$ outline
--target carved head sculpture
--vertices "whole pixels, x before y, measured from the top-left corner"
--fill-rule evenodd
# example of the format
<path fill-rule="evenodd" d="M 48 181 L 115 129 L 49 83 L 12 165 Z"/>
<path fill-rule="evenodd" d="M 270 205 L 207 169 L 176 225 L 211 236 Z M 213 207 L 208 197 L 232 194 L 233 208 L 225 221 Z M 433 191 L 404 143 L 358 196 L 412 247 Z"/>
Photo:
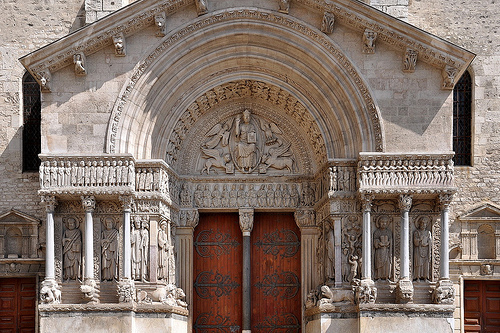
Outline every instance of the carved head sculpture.
<path fill-rule="evenodd" d="M 426 230 L 430 222 L 430 218 L 427 216 L 419 216 L 415 222 L 415 226 L 416 224 L 417 229 L 422 230 Z"/>
<path fill-rule="evenodd" d="M 113 229 L 114 223 L 114 221 L 112 217 L 107 217 L 105 218 L 103 223 L 106 229 L 109 230 Z"/>
<path fill-rule="evenodd" d="M 167 220 L 163 219 L 160 221 L 160 227 L 162 230 L 166 230 L 167 224 Z"/>
<path fill-rule="evenodd" d="M 74 218 L 70 217 L 66 219 L 65 224 L 66 228 L 70 230 L 77 229 L 79 224 L 77 220 Z"/>
<path fill-rule="evenodd" d="M 389 225 L 391 223 L 391 219 L 390 217 L 386 215 L 382 215 L 377 219 L 376 224 L 377 228 L 382 229 L 386 229 Z"/>
<path fill-rule="evenodd" d="M 247 109 L 246 108 L 243 112 L 243 120 L 245 123 L 249 123 L 250 122 L 250 118 L 251 112 Z"/>

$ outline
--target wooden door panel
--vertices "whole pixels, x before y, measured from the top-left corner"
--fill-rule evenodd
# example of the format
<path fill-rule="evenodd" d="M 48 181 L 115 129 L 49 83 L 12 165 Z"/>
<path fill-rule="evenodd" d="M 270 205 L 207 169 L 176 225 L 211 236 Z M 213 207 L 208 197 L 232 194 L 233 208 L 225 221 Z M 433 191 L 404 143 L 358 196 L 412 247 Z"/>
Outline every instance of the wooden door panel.
<path fill-rule="evenodd" d="M 194 279 L 193 284 L 194 288 L 193 299 L 193 328 L 195 333 L 201 332 L 205 333 L 216 332 L 239 332 L 242 324 L 242 235 L 239 225 L 239 214 L 225 213 L 216 214 L 200 214 L 200 219 L 194 233 Z"/>
<path fill-rule="evenodd" d="M 251 235 L 252 248 L 251 252 L 252 316 L 252 332 L 270 332 L 283 333 L 300 332 L 301 322 L 300 263 L 300 230 L 296 225 L 292 214 L 286 213 L 255 213 L 254 220 L 254 225 Z"/>
<path fill-rule="evenodd" d="M 464 331 L 467 333 L 471 332 L 478 333 L 487 333 L 500 332 L 500 281 L 476 280 L 478 281 L 465 281 L 464 288 Z"/>
<path fill-rule="evenodd" d="M 7 332 L 35 332 L 36 283 L 34 278 L 2 278 L 0 281 L 0 333 Z"/>

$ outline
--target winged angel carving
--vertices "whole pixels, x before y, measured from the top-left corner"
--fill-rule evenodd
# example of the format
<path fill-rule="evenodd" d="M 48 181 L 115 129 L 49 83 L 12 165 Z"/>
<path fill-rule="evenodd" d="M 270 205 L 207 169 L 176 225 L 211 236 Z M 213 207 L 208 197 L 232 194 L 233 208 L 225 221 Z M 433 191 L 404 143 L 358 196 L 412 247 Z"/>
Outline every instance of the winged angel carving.
<path fill-rule="evenodd" d="M 290 173 L 294 172 L 295 163 L 290 144 L 283 139 L 283 131 L 274 123 L 255 117 L 247 108 L 242 113 L 222 122 L 218 123 L 209 130 L 205 136 L 207 140 L 201 145 L 202 157 L 204 161 L 201 173 L 217 173 L 221 168 L 227 174 L 232 174 L 236 171 L 243 173 L 251 173 L 255 171 L 266 173 L 269 168 L 277 170 L 286 170 Z"/>

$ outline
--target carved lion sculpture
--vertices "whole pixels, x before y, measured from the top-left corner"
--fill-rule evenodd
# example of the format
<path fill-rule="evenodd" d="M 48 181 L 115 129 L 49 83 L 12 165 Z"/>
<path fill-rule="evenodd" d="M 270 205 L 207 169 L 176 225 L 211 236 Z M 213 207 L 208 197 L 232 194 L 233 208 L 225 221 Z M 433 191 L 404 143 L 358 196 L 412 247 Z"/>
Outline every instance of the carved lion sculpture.
<path fill-rule="evenodd" d="M 320 301 L 320 305 L 338 303 L 354 303 L 354 294 L 352 290 L 348 290 L 336 289 L 332 290 L 327 286 L 325 285 L 321 287 L 321 292 L 323 297 Z"/>

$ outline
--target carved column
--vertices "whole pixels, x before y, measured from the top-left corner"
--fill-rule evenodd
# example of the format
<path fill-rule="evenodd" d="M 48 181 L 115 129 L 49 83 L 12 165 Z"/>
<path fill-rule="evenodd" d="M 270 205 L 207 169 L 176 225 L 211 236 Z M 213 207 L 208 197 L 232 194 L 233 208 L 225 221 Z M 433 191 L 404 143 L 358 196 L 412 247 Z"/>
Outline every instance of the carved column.
<path fill-rule="evenodd" d="M 409 195 L 400 195 L 399 202 L 399 206 L 401 213 L 401 224 L 400 247 L 400 278 L 396 290 L 396 301 L 399 303 L 407 303 L 413 301 L 413 285 L 410 279 L 410 237 L 409 214 L 412 204 L 412 197 Z"/>
<path fill-rule="evenodd" d="M 441 244 L 440 251 L 440 278 L 435 288 L 432 293 L 432 299 L 435 304 L 454 304 L 455 290 L 453 286 L 453 282 L 449 278 L 449 208 L 452 198 L 452 194 L 442 194 L 439 196 L 439 200 L 441 207 L 441 236 L 440 240 Z"/>
<path fill-rule="evenodd" d="M 54 304 L 60 303 L 61 297 L 58 284 L 55 278 L 55 269 L 54 246 L 54 213 L 57 202 L 55 196 L 44 196 L 41 203 L 45 204 L 46 210 L 46 250 L 45 273 L 45 278 L 41 285 L 40 298 L 43 303 Z"/>
<path fill-rule="evenodd" d="M 243 208 L 239 210 L 239 220 L 240 228 L 243 234 L 243 275 L 242 279 L 243 299 L 243 324 L 242 333 L 251 333 L 251 266 L 251 248 L 250 237 L 254 221 L 254 208 Z"/>
<path fill-rule="evenodd" d="M 177 253 L 178 254 L 177 261 L 177 267 L 179 267 L 179 280 L 178 278 L 179 287 L 185 291 L 187 303 L 192 306 L 193 294 L 193 238 L 194 228 L 198 225 L 199 219 L 199 214 L 197 209 L 190 209 L 188 210 L 181 210 L 179 213 L 179 225 L 176 229 L 176 235 L 177 239 L 176 246 L 178 246 Z"/>
<path fill-rule="evenodd" d="M 122 274 L 118 286 L 119 302 L 131 302 L 135 300 L 135 287 L 134 282 L 131 277 L 131 210 L 133 202 L 132 196 L 119 196 L 123 207 L 123 246 L 122 251 L 123 255 Z"/>
<path fill-rule="evenodd" d="M 295 220 L 301 232 L 301 270 L 302 292 L 302 302 L 304 303 L 307 297 L 307 293 L 317 287 L 315 278 L 316 272 L 316 258 L 315 260 L 319 231 L 315 223 L 315 211 L 311 208 L 299 208 L 295 213 Z"/>
<path fill-rule="evenodd" d="M 81 287 L 81 290 L 84 294 L 86 299 L 93 303 L 98 303 L 98 295 L 97 288 L 94 276 L 93 229 L 93 218 L 92 214 L 95 209 L 95 200 L 94 196 L 81 196 L 82 203 L 85 214 L 85 235 L 84 252 L 85 260 L 84 279 L 84 283 Z"/>
<path fill-rule="evenodd" d="M 333 218 L 334 236 L 334 243 L 335 265 L 335 287 L 339 289 L 342 285 L 342 228 L 341 217 L 337 216 Z"/>
<path fill-rule="evenodd" d="M 371 208 L 374 195 L 370 194 L 364 194 L 361 198 L 363 210 L 363 220 L 362 243 L 362 259 L 363 261 L 361 273 L 362 280 L 353 280 L 354 285 L 353 288 L 355 295 L 355 300 L 356 304 L 367 303 L 375 303 L 377 295 L 377 289 L 374 284 L 371 274 L 372 270 L 371 259 L 372 255 L 371 228 Z"/>

